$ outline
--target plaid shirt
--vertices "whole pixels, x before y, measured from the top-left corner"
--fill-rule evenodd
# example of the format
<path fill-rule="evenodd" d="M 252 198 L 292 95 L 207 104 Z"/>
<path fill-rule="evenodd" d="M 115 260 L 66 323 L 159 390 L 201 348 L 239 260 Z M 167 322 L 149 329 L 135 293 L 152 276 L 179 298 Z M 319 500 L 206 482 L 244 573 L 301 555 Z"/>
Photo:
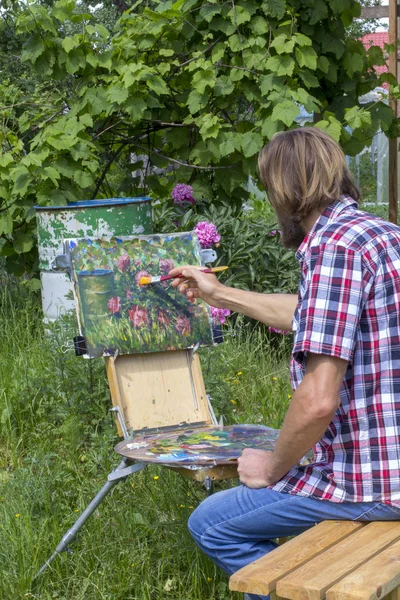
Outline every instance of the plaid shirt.
<path fill-rule="evenodd" d="M 291 370 L 293 389 L 299 385 L 305 372 L 307 352 L 346 359 L 349 363 L 340 393 L 341 403 L 323 437 L 314 448 L 314 459 L 310 465 L 292 468 L 287 475 L 271 488 L 278 491 L 338 502 L 362 502 L 377 501 L 400 507 L 400 235 L 400 228 L 357 209 L 357 203 L 349 197 L 343 196 L 340 201 L 332 203 L 318 219 L 296 253 L 301 269 L 298 302 L 293 321 L 294 342 Z"/>

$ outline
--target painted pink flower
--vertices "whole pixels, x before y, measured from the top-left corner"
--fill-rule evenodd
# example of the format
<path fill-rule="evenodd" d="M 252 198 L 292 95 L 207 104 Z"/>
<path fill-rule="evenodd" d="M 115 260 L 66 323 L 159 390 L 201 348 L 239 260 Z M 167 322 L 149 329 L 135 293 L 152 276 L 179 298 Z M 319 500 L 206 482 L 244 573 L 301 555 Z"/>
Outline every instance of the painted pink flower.
<path fill-rule="evenodd" d="M 127 299 L 131 299 L 133 295 L 133 292 L 131 290 L 127 290 L 126 293 L 126 297 Z"/>
<path fill-rule="evenodd" d="M 140 266 L 142 264 L 142 260 L 138 259 L 137 258 L 134 262 L 134 263 L 136 266 Z"/>
<path fill-rule="evenodd" d="M 139 328 L 148 325 L 149 321 L 148 310 L 137 305 L 135 305 L 128 310 L 128 317 L 134 327 Z"/>
<path fill-rule="evenodd" d="M 228 309 L 219 308 L 213 307 L 211 305 L 211 311 L 212 317 L 215 322 L 219 322 L 220 324 L 224 324 L 226 320 L 226 316 L 227 318 L 231 313 L 232 312 Z"/>
<path fill-rule="evenodd" d="M 171 195 L 173 199 L 175 204 L 182 204 L 187 203 L 194 204 L 195 200 L 193 196 L 193 190 L 192 186 L 185 184 L 178 184 L 172 189 Z"/>
<path fill-rule="evenodd" d="M 162 325 L 164 326 L 168 326 L 170 323 L 170 318 L 169 313 L 165 310 L 160 310 L 158 313 L 157 318 L 158 322 Z"/>
<path fill-rule="evenodd" d="M 181 334 L 187 336 L 190 334 L 191 330 L 191 326 L 190 321 L 186 316 L 180 315 L 177 319 L 176 326 L 176 330 Z"/>
<path fill-rule="evenodd" d="M 121 309 L 121 300 L 119 296 L 111 297 L 108 301 L 107 306 L 110 312 L 113 314 L 119 313 Z"/>
<path fill-rule="evenodd" d="M 161 259 L 159 262 L 159 266 L 161 271 L 165 274 L 168 274 L 174 267 L 174 261 L 171 259 Z"/>
<path fill-rule="evenodd" d="M 126 271 L 130 264 L 131 260 L 128 254 L 124 254 L 120 256 L 117 261 L 117 265 L 118 269 L 122 272 Z"/>
<path fill-rule="evenodd" d="M 141 278 L 144 277 L 148 277 L 150 276 L 148 272 L 144 270 L 143 270 L 136 273 L 135 278 L 136 283 L 141 287 L 143 287 L 140 283 Z"/>
<path fill-rule="evenodd" d="M 200 245 L 203 249 L 212 247 L 212 245 L 218 243 L 222 237 L 218 233 L 216 226 L 212 223 L 207 221 L 202 221 L 197 224 L 194 229 L 199 241 Z"/>

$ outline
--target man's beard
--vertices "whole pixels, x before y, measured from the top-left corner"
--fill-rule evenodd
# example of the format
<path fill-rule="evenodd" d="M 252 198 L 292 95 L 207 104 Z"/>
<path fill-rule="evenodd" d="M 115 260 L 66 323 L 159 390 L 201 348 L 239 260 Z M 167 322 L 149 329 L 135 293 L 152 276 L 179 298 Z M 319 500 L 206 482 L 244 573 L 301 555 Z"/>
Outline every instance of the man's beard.
<path fill-rule="evenodd" d="M 306 232 L 303 226 L 299 222 L 295 221 L 293 217 L 286 215 L 278 214 L 277 219 L 280 227 L 281 235 L 281 241 L 282 245 L 286 248 L 297 250 L 303 241 L 306 236 Z"/>

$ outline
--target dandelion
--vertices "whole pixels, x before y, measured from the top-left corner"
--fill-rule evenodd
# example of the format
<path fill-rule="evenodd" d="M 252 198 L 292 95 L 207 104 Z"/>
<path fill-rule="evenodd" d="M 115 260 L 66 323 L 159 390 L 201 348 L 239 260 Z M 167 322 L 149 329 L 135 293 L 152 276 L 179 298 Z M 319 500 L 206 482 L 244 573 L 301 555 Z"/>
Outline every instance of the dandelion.
<path fill-rule="evenodd" d="M 74 509 L 74 512 L 77 513 L 79 512 L 79 509 Z"/>
<path fill-rule="evenodd" d="M 243 374 L 242 371 L 240 371 L 236 373 L 238 374 L 236 375 L 241 376 Z"/>
<path fill-rule="evenodd" d="M 135 487 L 135 483 L 131 483 L 131 487 L 134 488 Z"/>
<path fill-rule="evenodd" d="M 21 514 L 20 513 L 16 513 L 15 516 L 16 518 L 20 518 Z"/>
<path fill-rule="evenodd" d="M 180 503 L 179 508 L 185 508 L 185 505 L 181 504 Z"/>
<path fill-rule="evenodd" d="M 276 377 L 272 377 L 273 382 L 274 381 L 277 381 L 279 379 Z"/>
<path fill-rule="evenodd" d="M 239 384 L 239 380 L 238 379 L 234 379 L 233 382 L 236 386 L 237 385 Z"/>
<path fill-rule="evenodd" d="M 212 582 L 213 580 L 213 578 L 209 577 L 207 577 L 207 582 Z"/>
<path fill-rule="evenodd" d="M 117 266 L 120 271 L 123 272 L 129 267 L 131 259 L 130 258 L 128 254 L 124 254 L 118 258 L 117 262 Z"/>
<path fill-rule="evenodd" d="M 192 506 L 188 506 L 189 509 L 193 510 L 195 508 Z"/>
<path fill-rule="evenodd" d="M 232 312 L 228 309 L 218 308 L 211 306 L 211 313 L 212 317 L 215 322 L 219 322 L 220 324 L 224 324 L 226 320 L 226 316 L 227 318 L 231 313 Z"/>
<path fill-rule="evenodd" d="M 190 320 L 185 316 L 181 315 L 179 315 L 177 319 L 176 325 L 175 327 L 178 332 L 182 335 L 187 336 L 190 334 L 191 328 Z"/>
<path fill-rule="evenodd" d="M 236 400 L 232 399 L 231 398 L 230 402 L 232 405 L 236 405 L 237 404 Z"/>
<path fill-rule="evenodd" d="M 112 314 L 116 314 L 120 312 L 121 308 L 121 300 L 119 296 L 116 296 L 109 299 L 107 305 L 108 309 Z"/>
<path fill-rule="evenodd" d="M 191 185 L 185 184 L 178 184 L 172 189 L 171 195 L 174 201 L 174 204 L 182 204 L 187 203 L 194 204 L 195 200 L 193 196 L 193 189 Z"/>
<path fill-rule="evenodd" d="M 213 244 L 220 242 L 221 237 L 218 233 L 216 226 L 212 223 L 207 221 L 201 221 L 195 226 L 194 231 L 198 238 L 200 246 L 204 249 L 207 248 L 211 248 Z"/>
<path fill-rule="evenodd" d="M 133 563 L 129 566 L 134 567 L 136 566 L 135 563 Z"/>
<path fill-rule="evenodd" d="M 153 477 L 153 480 L 157 481 L 159 478 L 159 476 L 157 475 Z"/>
<path fill-rule="evenodd" d="M 292 395 L 290 394 L 288 394 L 288 399 L 291 399 L 292 397 Z"/>

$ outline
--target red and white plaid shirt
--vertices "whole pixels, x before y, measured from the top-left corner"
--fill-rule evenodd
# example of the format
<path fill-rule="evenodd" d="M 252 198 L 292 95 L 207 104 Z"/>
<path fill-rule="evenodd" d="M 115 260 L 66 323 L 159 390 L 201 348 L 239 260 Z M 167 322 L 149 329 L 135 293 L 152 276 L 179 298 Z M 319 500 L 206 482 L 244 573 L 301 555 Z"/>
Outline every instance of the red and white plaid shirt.
<path fill-rule="evenodd" d="M 349 363 L 340 393 L 341 403 L 333 419 L 320 442 L 314 448 L 313 464 L 294 468 L 272 488 L 278 491 L 333 501 L 367 502 L 374 501 L 400 506 L 400 228 L 357 209 L 357 202 L 344 195 L 340 201 L 332 203 L 318 219 L 298 250 L 297 255 L 301 268 L 298 302 L 293 321 L 294 343 L 291 370 L 293 389 L 299 385 L 305 373 L 307 352 L 343 358 Z"/>

